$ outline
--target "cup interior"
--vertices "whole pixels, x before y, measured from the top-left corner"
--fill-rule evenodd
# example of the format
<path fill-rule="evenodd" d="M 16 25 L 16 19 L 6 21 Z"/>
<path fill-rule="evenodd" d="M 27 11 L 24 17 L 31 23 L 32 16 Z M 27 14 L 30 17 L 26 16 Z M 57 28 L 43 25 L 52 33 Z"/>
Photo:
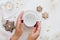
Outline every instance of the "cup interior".
<path fill-rule="evenodd" d="M 27 13 L 23 15 L 23 19 L 26 26 L 31 27 L 35 25 L 36 23 L 37 18 L 35 14 L 32 14 L 35 12 L 25 12 Z"/>

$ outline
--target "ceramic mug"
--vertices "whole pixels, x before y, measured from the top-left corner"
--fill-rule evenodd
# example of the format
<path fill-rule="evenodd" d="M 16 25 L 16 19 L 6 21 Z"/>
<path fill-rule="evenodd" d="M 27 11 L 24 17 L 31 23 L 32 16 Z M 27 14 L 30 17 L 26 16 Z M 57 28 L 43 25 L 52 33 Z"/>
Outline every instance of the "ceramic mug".
<path fill-rule="evenodd" d="M 36 24 L 37 18 L 36 12 L 34 11 L 28 10 L 30 11 L 25 11 L 23 17 L 24 24 L 28 27 L 32 27 Z"/>

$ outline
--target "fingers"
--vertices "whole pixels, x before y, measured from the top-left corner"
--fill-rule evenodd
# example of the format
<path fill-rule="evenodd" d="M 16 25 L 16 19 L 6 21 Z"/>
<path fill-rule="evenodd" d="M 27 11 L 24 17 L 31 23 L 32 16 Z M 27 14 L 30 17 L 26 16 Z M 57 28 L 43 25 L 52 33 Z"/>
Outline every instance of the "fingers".
<path fill-rule="evenodd" d="M 40 33 L 41 27 L 41 23 L 38 21 L 37 21 L 34 27 L 36 29 L 33 29 L 33 31 L 35 34 L 36 35 Z"/>
<path fill-rule="evenodd" d="M 41 30 L 41 22 L 37 22 L 38 28 L 37 26 L 36 34 L 39 34 Z"/>
<path fill-rule="evenodd" d="M 37 31 L 40 31 L 41 29 L 41 22 L 37 22 L 38 28 L 37 26 Z"/>
<path fill-rule="evenodd" d="M 40 30 L 41 24 L 41 22 L 37 21 L 35 25 L 33 26 L 36 27 L 36 30 Z"/>
<path fill-rule="evenodd" d="M 19 27 L 19 29 L 23 31 L 24 23 L 21 23 Z"/>
<path fill-rule="evenodd" d="M 24 12 L 21 12 L 17 19 L 16 26 L 19 27 L 22 22 L 23 24 L 22 17 L 23 16 Z"/>
<path fill-rule="evenodd" d="M 36 33 L 35 32 L 37 33 L 38 32 L 40 32 L 41 28 L 41 24 L 38 20 L 36 23 L 36 25 L 35 23 L 33 30 L 32 28 L 32 32 Z"/>
<path fill-rule="evenodd" d="M 32 33 L 34 33 L 36 29 L 36 28 L 35 26 L 32 30 Z"/>
<path fill-rule="evenodd" d="M 18 17 L 18 19 L 22 19 L 22 17 L 24 13 L 23 10 Z"/>

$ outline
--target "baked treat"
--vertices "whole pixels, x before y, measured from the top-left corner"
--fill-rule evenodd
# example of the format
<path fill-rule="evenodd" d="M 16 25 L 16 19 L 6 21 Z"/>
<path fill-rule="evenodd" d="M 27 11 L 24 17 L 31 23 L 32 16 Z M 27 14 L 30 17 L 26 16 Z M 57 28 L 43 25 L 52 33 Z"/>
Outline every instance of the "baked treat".
<path fill-rule="evenodd" d="M 37 9 L 38 12 L 42 12 L 42 7 L 40 6 L 38 6 Z"/>
<path fill-rule="evenodd" d="M 11 2 L 7 2 L 5 6 L 8 10 L 12 10 L 13 8 L 13 4 Z"/>
<path fill-rule="evenodd" d="M 47 19 L 48 18 L 48 14 L 49 13 L 45 12 L 43 13 L 42 14 L 42 18 Z"/>
<path fill-rule="evenodd" d="M 4 26 L 6 31 L 8 31 L 12 32 L 15 27 L 14 22 L 15 21 L 12 21 L 6 20 L 6 23 L 2 25 Z"/>

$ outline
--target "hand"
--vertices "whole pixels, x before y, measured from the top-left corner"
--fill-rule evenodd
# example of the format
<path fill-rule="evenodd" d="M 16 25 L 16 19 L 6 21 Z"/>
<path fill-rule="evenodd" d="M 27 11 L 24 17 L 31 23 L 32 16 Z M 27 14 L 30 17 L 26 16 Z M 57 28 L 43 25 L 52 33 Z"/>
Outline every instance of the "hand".
<path fill-rule="evenodd" d="M 11 38 L 11 40 L 18 40 L 21 35 L 22 35 L 23 31 L 24 24 L 22 19 L 23 13 L 23 11 L 18 17 L 16 24 L 16 29 L 14 34 Z"/>
<path fill-rule="evenodd" d="M 28 40 L 36 40 L 38 37 L 40 33 L 41 28 L 40 28 L 41 26 L 40 22 L 37 22 L 33 29 L 32 30 L 28 37 Z"/>

